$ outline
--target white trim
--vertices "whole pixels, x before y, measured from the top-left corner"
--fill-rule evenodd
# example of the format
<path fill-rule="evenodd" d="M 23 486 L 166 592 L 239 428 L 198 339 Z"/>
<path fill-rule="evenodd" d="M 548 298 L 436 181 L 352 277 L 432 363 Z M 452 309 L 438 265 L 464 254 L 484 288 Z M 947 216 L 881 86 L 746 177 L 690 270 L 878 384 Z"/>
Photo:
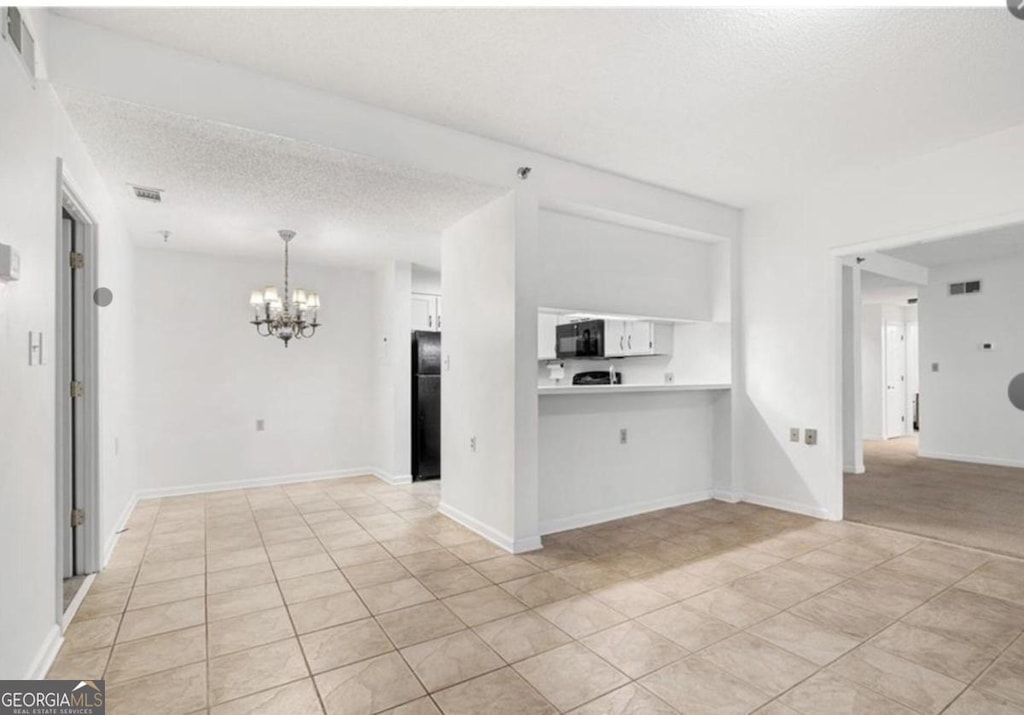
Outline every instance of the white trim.
<path fill-rule="evenodd" d="M 171 487 L 139 490 L 136 494 L 136 500 L 177 496 L 263 487 L 306 481 L 316 481 L 363 476 L 372 476 L 390 483 L 381 473 L 371 467 L 342 469 L 308 473 L 304 473 L 213 483 L 185 485 Z"/>
<path fill-rule="evenodd" d="M 711 497 L 714 500 L 720 501 L 732 504 L 738 503 L 742 501 L 741 495 L 727 490 L 716 490 L 712 490 Z"/>
<path fill-rule="evenodd" d="M 99 325 L 97 308 L 90 298 L 98 282 L 98 222 L 81 197 L 82 193 L 62 158 L 56 158 L 55 256 L 55 297 L 54 352 L 55 407 L 54 420 L 56 571 L 56 622 L 60 623 L 64 617 L 63 584 L 67 554 L 65 536 L 73 496 L 68 488 L 77 489 L 79 505 L 86 513 L 85 524 L 79 528 L 77 545 L 81 550 L 79 563 L 72 565 L 72 572 L 93 573 L 102 569 L 100 522 L 99 398 L 101 391 L 99 377 Z M 66 336 L 75 325 L 74 316 L 68 308 L 68 284 L 73 270 L 67 265 L 68 249 L 63 232 L 63 213 L 66 208 L 83 231 L 80 251 L 85 257 L 85 268 L 81 272 L 83 306 L 81 310 L 82 376 L 86 391 L 79 404 L 81 411 L 81 444 L 74 455 L 78 462 L 74 466 L 68 460 L 76 426 L 70 419 L 71 409 L 67 391 L 75 358 Z M 76 470 L 76 484 L 68 485 L 68 469 Z"/>
<path fill-rule="evenodd" d="M 862 465 L 858 466 L 844 464 L 843 469 L 845 474 L 862 474 L 866 472 L 866 468 Z"/>
<path fill-rule="evenodd" d="M 462 525 L 503 549 L 511 553 L 516 553 L 517 542 L 512 538 L 458 509 L 442 501 L 438 507 L 438 512 Z M 528 540 L 521 540 L 519 546 L 525 545 Z M 539 548 L 540 536 L 536 537 L 538 544 L 535 548 Z"/>
<path fill-rule="evenodd" d="M 814 506 L 777 498 L 750 494 L 743 494 L 742 501 L 758 505 L 813 517 L 821 519 L 838 520 L 826 509 L 822 507 Z"/>
<path fill-rule="evenodd" d="M 60 626 L 55 623 L 50 628 L 29 668 L 25 680 L 41 680 L 45 678 L 63 643 L 64 639 Z"/>
<path fill-rule="evenodd" d="M 119 539 L 120 535 L 126 527 L 128 521 L 138 502 L 138 493 L 132 495 L 115 524 L 114 530 L 108 536 L 104 548 L 102 559 L 102 569 L 106 568 Z"/>
<path fill-rule="evenodd" d="M 709 500 L 714 495 L 710 489 L 702 491 L 678 494 L 658 499 L 641 502 L 549 520 L 540 523 L 539 531 L 543 535 L 584 527 L 663 509 Z"/>
<path fill-rule="evenodd" d="M 413 480 L 411 474 L 397 475 L 393 475 L 384 470 L 374 469 L 370 472 L 375 476 L 388 484 L 398 486 L 411 484 Z"/>
<path fill-rule="evenodd" d="M 1020 460 L 1006 459 L 991 457 L 953 454 L 929 451 L 918 449 L 918 457 L 984 465 L 1017 468 L 1024 468 L 1024 461 Z"/>
<path fill-rule="evenodd" d="M 94 573 L 85 577 L 71 602 L 65 610 L 61 624 L 62 632 L 66 631 L 89 591 L 97 575 L 98 574 Z"/>

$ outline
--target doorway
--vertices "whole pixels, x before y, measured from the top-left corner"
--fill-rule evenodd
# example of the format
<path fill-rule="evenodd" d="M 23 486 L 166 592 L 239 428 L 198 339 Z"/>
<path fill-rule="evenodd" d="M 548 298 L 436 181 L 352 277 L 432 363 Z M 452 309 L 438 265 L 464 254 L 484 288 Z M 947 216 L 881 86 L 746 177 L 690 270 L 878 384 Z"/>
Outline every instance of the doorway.
<path fill-rule="evenodd" d="M 885 326 L 885 384 L 884 435 L 887 440 L 907 434 L 907 389 L 906 378 L 908 358 L 905 325 L 899 322 L 887 322 Z"/>
<path fill-rule="evenodd" d="M 88 575 L 100 569 L 98 526 L 98 429 L 97 330 L 96 307 L 92 299 L 96 284 L 96 222 L 66 180 L 61 185 L 58 211 L 55 356 L 56 364 L 56 527 L 57 533 L 58 617 L 63 619 L 73 605 Z"/>

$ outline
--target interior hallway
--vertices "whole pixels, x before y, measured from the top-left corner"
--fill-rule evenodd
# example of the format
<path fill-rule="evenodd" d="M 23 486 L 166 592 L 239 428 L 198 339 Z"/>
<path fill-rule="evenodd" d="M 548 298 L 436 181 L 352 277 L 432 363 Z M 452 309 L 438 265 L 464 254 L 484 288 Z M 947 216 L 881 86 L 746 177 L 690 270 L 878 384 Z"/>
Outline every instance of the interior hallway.
<path fill-rule="evenodd" d="M 369 477 L 145 501 L 137 505 L 108 569 L 97 578 L 70 628 L 49 677 L 106 678 L 109 713 L 443 713 L 455 714 L 749 712 L 775 700 L 770 712 L 939 713 L 1018 712 L 1024 705 L 1024 562 L 930 542 L 914 536 L 853 524 L 821 521 L 747 504 L 698 503 L 546 537 L 543 551 L 512 557 L 437 513 L 438 483 L 393 487 Z"/>
<path fill-rule="evenodd" d="M 865 475 L 845 475 L 844 517 L 848 520 L 926 536 L 953 543 L 1024 557 L 1024 470 L 1018 469 L 921 458 L 917 456 L 918 439 L 915 435 L 891 440 L 864 442 Z"/>

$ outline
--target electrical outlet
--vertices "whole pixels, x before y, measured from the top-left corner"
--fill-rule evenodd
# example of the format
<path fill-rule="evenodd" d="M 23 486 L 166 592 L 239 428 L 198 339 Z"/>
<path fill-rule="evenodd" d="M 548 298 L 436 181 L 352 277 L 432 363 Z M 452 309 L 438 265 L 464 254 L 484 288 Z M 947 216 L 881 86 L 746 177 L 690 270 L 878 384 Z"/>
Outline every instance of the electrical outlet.
<path fill-rule="evenodd" d="M 674 372 L 666 372 L 664 375 L 665 384 L 674 384 Z"/>
<path fill-rule="evenodd" d="M 817 445 L 818 436 L 817 434 L 817 430 L 812 428 L 805 428 L 805 441 L 806 445 L 811 446 Z"/>
<path fill-rule="evenodd" d="M 797 443 L 800 441 L 800 428 L 790 428 L 789 435 L 790 441 Z"/>
<path fill-rule="evenodd" d="M 265 423 L 264 419 L 256 419 L 256 431 L 261 432 L 265 431 Z"/>
<path fill-rule="evenodd" d="M 619 433 L 619 443 L 623 445 L 628 444 L 628 432 L 627 428 L 620 428 Z"/>
<path fill-rule="evenodd" d="M 471 436 L 469 444 L 471 452 L 476 453 L 477 451 L 477 440 L 476 436 Z"/>
<path fill-rule="evenodd" d="M 934 361 L 931 365 L 931 372 L 936 373 L 940 372 L 939 371 L 939 363 L 935 362 Z"/>

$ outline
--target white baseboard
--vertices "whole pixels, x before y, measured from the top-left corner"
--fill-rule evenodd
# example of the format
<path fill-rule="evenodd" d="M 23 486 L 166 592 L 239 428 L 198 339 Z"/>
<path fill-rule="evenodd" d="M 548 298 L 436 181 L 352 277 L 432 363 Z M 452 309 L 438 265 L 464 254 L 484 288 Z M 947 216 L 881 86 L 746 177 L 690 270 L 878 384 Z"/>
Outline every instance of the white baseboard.
<path fill-rule="evenodd" d="M 640 514 L 711 499 L 713 494 L 712 490 L 706 490 L 695 492 L 672 495 L 668 497 L 625 505 L 546 521 L 541 523 L 539 528 L 541 534 L 549 534 L 593 525 Z"/>
<path fill-rule="evenodd" d="M 730 491 L 722 490 L 713 490 L 711 494 L 712 499 L 728 503 L 737 503 L 741 501 L 741 495 Z"/>
<path fill-rule="evenodd" d="M 458 509 L 442 501 L 438 508 L 438 512 L 462 525 L 503 549 L 511 553 L 521 553 L 541 548 L 540 535 L 517 540 L 499 531 Z"/>
<path fill-rule="evenodd" d="M 86 576 L 72 600 L 68 605 L 64 612 L 61 625 L 62 632 L 66 631 L 88 593 L 97 575 L 94 573 Z"/>
<path fill-rule="evenodd" d="M 742 494 L 742 501 L 779 510 L 786 511 L 822 519 L 835 520 L 829 511 L 824 508 L 791 501 L 758 495 L 748 494 Z"/>
<path fill-rule="evenodd" d="M 848 465 L 844 465 L 843 470 L 845 474 L 861 474 L 865 473 L 866 469 L 863 465 L 858 466 Z"/>
<path fill-rule="evenodd" d="M 407 485 L 412 483 L 412 474 L 397 475 L 393 475 L 384 470 L 377 469 L 373 469 L 370 473 L 388 484 L 396 486 L 403 485 Z"/>
<path fill-rule="evenodd" d="M 40 680 L 44 679 L 59 651 L 64 640 L 61 627 L 57 624 L 53 624 L 48 631 L 44 640 L 29 668 L 26 679 L 31 680 Z"/>
<path fill-rule="evenodd" d="M 115 523 L 114 531 L 107 537 L 101 560 L 101 570 L 106 568 L 119 539 L 120 535 L 125 528 L 137 503 L 139 498 L 137 493 L 131 497 Z"/>
<path fill-rule="evenodd" d="M 138 490 L 136 496 L 139 500 L 225 491 L 273 486 L 306 481 L 316 481 L 363 476 L 374 476 L 388 482 L 377 469 L 367 467 L 351 469 L 342 469 L 318 472 L 285 475 L 233 481 L 186 485 L 164 488 Z"/>
<path fill-rule="evenodd" d="M 1024 461 L 1017 460 L 978 456 L 953 454 L 929 451 L 918 449 L 918 456 L 923 458 L 936 459 L 966 463 L 971 463 L 984 465 L 1017 468 L 1024 468 Z"/>

